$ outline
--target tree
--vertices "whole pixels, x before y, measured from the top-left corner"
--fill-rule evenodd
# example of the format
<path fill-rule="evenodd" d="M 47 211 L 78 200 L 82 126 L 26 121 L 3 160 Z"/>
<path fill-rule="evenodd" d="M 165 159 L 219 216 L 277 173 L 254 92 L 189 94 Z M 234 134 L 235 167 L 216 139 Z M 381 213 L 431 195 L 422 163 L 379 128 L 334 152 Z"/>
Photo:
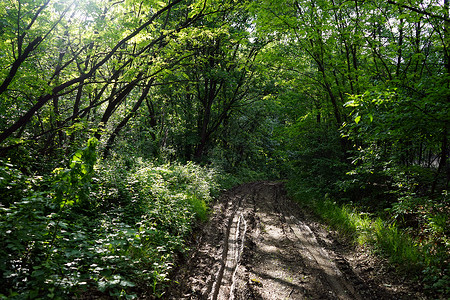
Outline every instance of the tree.
<path fill-rule="evenodd" d="M 21 114 L 14 119 L 11 115 L 3 125 L 0 141 L 3 145 L 15 133 L 17 138 L 34 140 L 48 132 L 59 131 L 64 127 L 73 125 L 75 120 L 92 115 L 93 110 L 108 101 L 108 105 L 100 120 L 104 125 L 123 102 L 135 86 L 142 80 L 148 80 L 148 76 L 154 72 L 149 67 L 157 49 L 163 47 L 174 32 L 178 32 L 187 27 L 196 19 L 200 17 L 205 7 L 202 2 L 190 15 L 180 14 L 168 25 L 169 16 L 174 12 L 176 7 L 183 6 L 182 11 L 188 9 L 182 1 L 175 0 L 166 5 L 151 2 L 140 6 L 138 11 L 134 10 L 139 3 L 132 1 L 125 4 L 115 3 L 104 4 L 92 2 L 80 12 L 77 7 L 69 6 L 60 8 L 58 3 L 42 2 L 40 6 L 26 5 L 33 17 L 27 24 L 25 29 L 17 28 L 18 36 L 15 40 L 11 39 L 7 40 L 13 47 L 5 63 L 12 62 L 10 69 L 2 84 L 1 96 L 6 109 L 16 93 L 21 101 L 15 101 Z M 54 125 L 50 125 L 51 129 L 42 121 L 40 133 L 36 132 L 36 128 L 26 129 L 35 116 L 41 120 L 39 114 L 51 100 L 53 104 Z M 33 88 L 33 82 L 24 80 L 19 77 L 31 74 L 36 77 L 43 75 L 39 82 L 45 83 L 46 88 Z M 36 35 L 24 50 L 23 42 L 33 24 L 37 24 Z M 24 64 L 33 54 L 35 58 L 44 58 L 36 61 L 39 68 L 25 70 Z M 22 15 L 30 15 L 25 12 L 20 0 L 17 8 L 12 8 L 19 23 L 23 21 Z M 81 28 L 64 18 L 68 13 L 80 19 L 85 31 L 81 34 Z M 48 37 L 50 33 L 54 35 L 62 34 L 63 46 L 57 47 Z M 121 19 L 115 20 L 119 12 L 135 12 L 133 17 L 126 22 Z M 44 22 L 43 13 L 51 19 L 56 19 L 48 30 L 45 26 L 37 26 Z M 53 61 L 55 66 L 53 74 L 44 72 Z M 67 105 L 73 109 L 67 110 L 65 116 L 61 116 L 62 107 Z M 91 98 L 88 105 L 81 107 L 88 94 Z M 119 26 L 112 26 L 114 22 L 124 22 Z M 27 90 L 33 90 L 33 95 L 27 95 Z M 110 92 L 110 96 L 105 98 L 105 92 Z M 28 101 L 22 101 L 24 93 Z M 58 14 L 51 14 L 59 10 L 63 11 Z M 41 49 L 46 49 L 45 55 Z"/>
<path fill-rule="evenodd" d="M 173 140 L 172 145 L 184 159 L 201 161 L 205 153 L 214 146 L 214 141 L 218 136 L 227 120 L 233 115 L 237 108 L 251 102 L 252 93 L 256 90 L 254 85 L 255 67 L 255 60 L 259 51 L 263 45 L 256 41 L 251 42 L 247 30 L 250 26 L 245 4 L 240 4 L 237 9 L 234 5 L 226 6 L 221 3 L 220 9 L 216 15 L 200 20 L 188 31 L 184 33 L 180 43 L 171 45 L 172 50 L 166 54 L 173 57 L 173 51 L 180 53 L 186 53 L 187 58 L 175 69 L 167 73 L 160 86 L 160 93 L 162 98 L 169 99 L 168 107 L 171 111 L 166 113 L 168 120 L 164 124 L 170 132 Z"/>

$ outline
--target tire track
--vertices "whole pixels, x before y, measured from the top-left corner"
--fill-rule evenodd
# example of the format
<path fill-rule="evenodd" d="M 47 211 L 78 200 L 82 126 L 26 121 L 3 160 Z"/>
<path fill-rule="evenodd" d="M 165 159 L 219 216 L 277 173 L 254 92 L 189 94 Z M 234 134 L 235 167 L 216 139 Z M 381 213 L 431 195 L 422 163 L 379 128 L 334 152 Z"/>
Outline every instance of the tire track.
<path fill-rule="evenodd" d="M 245 237 L 247 230 L 247 222 L 243 214 L 242 202 L 246 198 L 240 198 L 233 213 L 229 218 L 222 256 L 222 261 L 221 266 L 215 281 L 213 284 L 212 291 L 208 299 L 213 300 L 230 299 L 234 299 L 235 278 L 240 259 L 244 249 Z"/>
<path fill-rule="evenodd" d="M 254 299 L 262 300 L 295 299 L 339 299 L 343 300 L 382 299 L 392 299 L 392 294 L 388 294 L 378 289 L 369 291 L 363 279 L 356 276 L 349 263 L 332 250 L 327 251 L 319 242 L 325 233 L 313 226 L 314 232 L 298 206 L 287 198 L 282 182 L 258 182 L 239 186 L 223 194 L 213 207 L 214 212 L 209 223 L 203 226 L 203 230 L 193 252 L 184 269 L 179 271 L 178 277 L 173 280 L 180 283 L 167 293 L 166 299 L 199 299 L 203 300 Z M 336 261 L 331 257 L 337 257 Z"/>
<path fill-rule="evenodd" d="M 284 210 L 284 215 L 285 223 L 293 235 L 295 240 L 297 240 L 301 246 L 301 250 L 299 247 L 299 252 L 312 266 L 322 270 L 325 275 L 326 280 L 330 287 L 333 289 L 334 293 L 338 299 L 347 300 L 355 299 L 356 300 L 361 300 L 360 296 L 350 284 L 343 279 L 343 274 L 329 256 L 326 250 L 320 246 L 315 235 L 308 225 L 300 221 L 288 212 Z"/>

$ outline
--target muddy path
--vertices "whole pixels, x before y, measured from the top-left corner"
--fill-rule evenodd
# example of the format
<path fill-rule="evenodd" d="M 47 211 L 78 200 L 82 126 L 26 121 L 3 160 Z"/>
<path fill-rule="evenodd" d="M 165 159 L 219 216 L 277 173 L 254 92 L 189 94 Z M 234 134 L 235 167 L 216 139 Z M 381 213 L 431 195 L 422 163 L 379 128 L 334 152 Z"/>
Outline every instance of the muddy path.
<path fill-rule="evenodd" d="M 287 197 L 282 183 L 274 182 L 259 182 L 242 185 L 224 193 L 214 206 L 211 220 L 196 236 L 192 252 L 185 263 L 177 270 L 174 283 L 166 294 L 166 299 L 351 299 L 421 299 L 420 294 L 403 285 L 400 280 L 392 280 L 387 276 L 377 277 L 382 267 L 363 255 L 350 251 L 322 226 L 314 221 Z"/>

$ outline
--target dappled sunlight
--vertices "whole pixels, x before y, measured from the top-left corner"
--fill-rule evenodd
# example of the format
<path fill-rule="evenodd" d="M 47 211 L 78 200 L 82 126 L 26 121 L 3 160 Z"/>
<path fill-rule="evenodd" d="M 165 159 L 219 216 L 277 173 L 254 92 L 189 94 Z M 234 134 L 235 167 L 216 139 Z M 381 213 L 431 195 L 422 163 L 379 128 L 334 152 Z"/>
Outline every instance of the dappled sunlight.
<path fill-rule="evenodd" d="M 329 1 L 319 0 L 107 0 L 0 0 L 0 248 L 1 298 L 104 298 L 151 299 L 163 296 L 188 263 L 190 253 L 208 237 L 203 267 L 192 288 L 180 289 L 175 299 L 219 298 L 252 299 L 280 288 L 285 298 L 362 298 L 361 291 L 353 291 L 333 251 L 304 217 L 287 201 L 284 183 L 307 211 L 366 250 L 373 247 L 395 267 L 393 271 L 405 271 L 413 289 L 432 298 L 450 298 L 449 239 L 450 39 L 450 0 Z M 214 237 L 199 233 L 212 215 L 218 223 Z M 263 276 L 267 289 L 247 277 L 252 271 Z M 225 197 L 219 212 L 212 208 Z M 295 276 L 312 270 L 312 277 Z M 319 291 L 326 286 L 333 296 Z M 294 255 L 301 264 L 294 268 Z M 262 257 L 250 257 L 253 250 Z M 376 292 L 365 294 L 377 299 Z M 250 268 L 253 259 L 258 269 Z"/>

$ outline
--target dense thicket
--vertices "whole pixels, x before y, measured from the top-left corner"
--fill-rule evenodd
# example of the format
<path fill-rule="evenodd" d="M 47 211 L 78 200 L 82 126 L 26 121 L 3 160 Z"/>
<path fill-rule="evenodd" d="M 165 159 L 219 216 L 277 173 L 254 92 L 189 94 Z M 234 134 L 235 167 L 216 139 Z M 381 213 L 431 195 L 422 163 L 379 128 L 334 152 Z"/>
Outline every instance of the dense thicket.
<path fill-rule="evenodd" d="M 449 249 L 449 206 L 447 193 L 450 176 L 448 132 L 450 117 L 449 1 L 344 1 L 192 0 L 146 1 L 133 0 L 117 1 L 7 0 L 0 2 L 0 123 L 1 271 L 5 280 L 0 290 L 2 296 L 49 297 L 89 292 L 131 296 L 146 290 L 145 282 L 153 282 L 153 293 L 162 293 L 175 254 L 182 252 L 193 221 L 206 218 L 205 205 L 216 185 L 213 173 L 226 172 L 244 180 L 288 177 L 295 184 L 381 217 L 407 231 L 428 256 L 421 262 L 427 285 L 441 294 L 448 293 L 449 271 L 446 265 Z M 189 161 L 205 165 L 206 170 Z M 117 266 L 114 272 L 107 265 Z"/>

